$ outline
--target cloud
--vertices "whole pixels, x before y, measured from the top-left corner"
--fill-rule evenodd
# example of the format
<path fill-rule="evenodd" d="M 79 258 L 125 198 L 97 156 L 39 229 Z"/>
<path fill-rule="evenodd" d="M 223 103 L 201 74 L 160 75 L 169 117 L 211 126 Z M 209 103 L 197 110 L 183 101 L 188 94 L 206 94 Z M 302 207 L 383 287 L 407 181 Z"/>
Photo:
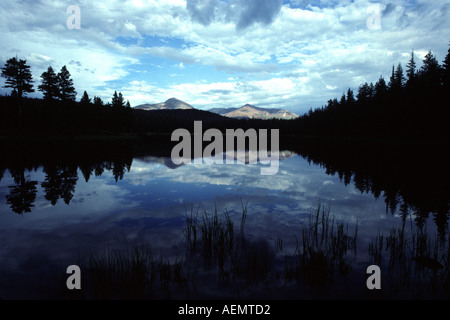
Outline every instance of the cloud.
<path fill-rule="evenodd" d="M 41 54 L 33 53 L 26 58 L 28 64 L 32 64 L 33 66 L 37 66 L 41 68 L 46 68 L 50 65 L 55 61 L 53 58 Z"/>
<path fill-rule="evenodd" d="M 180 54 L 185 57 L 192 57 L 189 59 L 185 59 L 198 64 L 209 65 L 214 67 L 219 70 L 234 72 L 256 73 L 269 72 L 274 72 L 278 67 L 272 63 L 264 63 L 271 58 L 269 56 L 265 56 L 261 54 L 244 52 L 236 54 L 232 51 L 225 48 L 215 47 L 217 46 L 195 45 L 197 46 L 192 46 L 183 50 Z"/>
<path fill-rule="evenodd" d="M 234 107 L 239 107 L 247 103 L 250 103 L 262 107 L 295 109 L 313 89 L 314 82 L 310 83 L 307 78 L 297 79 L 293 79 L 282 77 L 263 80 L 257 80 L 235 81 L 231 80 L 218 82 L 199 83 L 201 82 L 173 84 L 165 88 L 159 87 L 156 83 L 154 84 L 144 81 L 132 81 L 128 85 L 123 87 L 121 91 L 133 106 L 146 103 L 155 103 L 164 101 L 171 97 L 175 97 L 189 103 L 196 108 L 204 110 L 217 107 L 223 108 Z"/>
<path fill-rule="evenodd" d="M 192 20 L 197 22 L 207 27 L 215 18 L 215 9 L 218 4 L 218 0 L 187 0 L 186 7 L 190 15 Z"/>
<path fill-rule="evenodd" d="M 236 25 L 238 29 L 244 29 L 255 23 L 262 23 L 263 25 L 267 25 L 271 24 L 274 19 L 280 11 L 282 3 L 282 0 L 268 0 L 264 1 L 256 0 L 240 0 L 239 4 L 242 8 Z"/>
<path fill-rule="evenodd" d="M 69 65 L 77 65 L 75 66 L 81 67 L 82 65 L 80 61 L 71 60 L 69 63 Z"/>
<path fill-rule="evenodd" d="M 188 50 L 179 50 L 179 49 L 167 46 L 161 46 L 157 47 L 151 47 L 143 49 L 137 48 L 138 51 L 141 51 L 141 53 L 150 54 L 155 56 L 169 59 L 181 62 L 181 63 L 192 64 L 197 62 L 196 58 L 191 55 Z"/>
<path fill-rule="evenodd" d="M 392 3 L 388 3 L 385 8 L 382 12 L 383 16 L 387 16 L 388 15 L 395 10 L 396 6 L 396 5 Z"/>
<path fill-rule="evenodd" d="M 186 7 L 192 20 L 201 24 L 204 26 L 208 26 L 213 22 L 221 21 L 227 23 L 233 23 L 239 31 L 240 30 L 245 29 L 255 23 L 260 23 L 264 25 L 269 25 L 274 19 L 280 11 L 282 4 L 282 0 L 233 0 L 229 1 L 211 0 L 187 0 Z"/>
<path fill-rule="evenodd" d="M 133 80 L 152 82 L 156 94 L 152 99 L 166 98 L 168 92 L 184 94 L 187 102 L 207 105 L 207 98 L 213 99 L 209 104 L 240 104 L 246 99 L 267 105 L 289 108 L 298 113 L 320 106 L 350 88 L 356 89 L 361 83 L 376 81 L 382 75 L 388 78 L 391 67 L 399 62 L 405 65 L 412 49 L 419 54 L 432 50 L 441 62 L 448 50 L 448 41 L 442 41 L 442 35 L 450 33 L 450 13 L 448 1 L 441 0 L 430 3 L 422 0 L 412 3 L 408 1 L 395 2 L 382 0 L 377 3 L 382 12 L 379 30 L 369 30 L 366 21 L 372 13 L 366 10 L 374 3 L 367 0 L 336 2 L 329 1 L 233 0 L 184 0 L 154 1 L 144 0 L 79 2 L 81 13 L 81 30 L 68 30 L 66 26 L 66 3 L 47 0 L 6 2 L 0 9 L 0 62 L 16 55 L 29 61 L 35 80 L 51 64 L 57 71 L 64 65 L 69 65 L 78 91 L 110 98 L 110 91 L 126 89 Z M 263 86 L 263 81 L 279 82 L 281 78 L 289 78 L 287 89 L 281 88 L 281 93 Z M 247 86 L 256 84 L 257 89 L 228 87 L 228 82 L 235 84 L 240 81 Z M 146 93 L 128 91 L 131 96 L 144 100 Z M 191 85 L 198 89 L 199 96 L 185 92 Z M 160 65 L 160 71 L 149 67 L 147 75 L 142 72 L 145 66 Z M 209 91 L 196 85 L 212 83 Z M 215 88 L 219 83 L 227 83 L 226 88 Z M 230 89 L 234 97 L 222 93 Z M 187 67 L 168 70 L 174 65 Z M 175 78 L 167 76 L 174 73 L 180 74 Z"/>

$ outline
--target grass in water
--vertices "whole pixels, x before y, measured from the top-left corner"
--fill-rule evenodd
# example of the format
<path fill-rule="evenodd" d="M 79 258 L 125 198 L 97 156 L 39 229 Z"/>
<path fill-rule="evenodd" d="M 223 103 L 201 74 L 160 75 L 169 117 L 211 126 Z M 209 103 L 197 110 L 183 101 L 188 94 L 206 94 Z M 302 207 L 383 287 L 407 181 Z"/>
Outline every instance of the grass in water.
<path fill-rule="evenodd" d="M 450 298 L 450 238 L 447 231 L 447 240 L 436 234 L 433 238 L 426 229 L 426 225 L 421 228 L 413 226 L 412 220 L 408 229 L 406 221 L 399 227 L 392 228 L 386 236 L 379 234 L 370 242 L 368 252 L 372 263 L 379 265 L 384 271 L 382 281 L 384 284 L 386 294 L 393 297 L 416 299 L 429 299 L 437 297 L 445 297 Z"/>
<path fill-rule="evenodd" d="M 329 208 L 320 205 L 309 215 L 309 219 L 296 238 L 296 249 L 291 253 L 283 253 L 283 240 L 277 236 L 272 242 L 262 238 L 250 239 L 245 236 L 245 226 L 248 212 L 246 204 L 242 204 L 241 217 L 233 219 L 227 210 L 219 215 L 216 207 L 212 213 L 191 210 L 186 216 L 186 224 L 184 230 L 184 251 L 181 256 L 170 260 L 161 254 L 157 255 L 148 247 L 139 247 L 125 252 L 108 248 L 103 254 L 91 255 L 81 259 L 79 265 L 83 271 L 84 289 L 72 294 L 63 289 L 63 298 L 98 299 L 131 299 L 224 298 L 251 297 L 253 293 L 267 292 L 270 298 L 281 298 L 280 292 L 292 290 L 293 286 L 300 297 L 320 297 L 332 288 L 342 285 L 342 279 L 357 279 L 360 287 L 365 288 L 365 271 L 355 263 L 357 253 L 358 223 L 350 230 L 348 224 L 331 216 Z M 375 264 L 381 266 L 383 297 L 390 298 L 406 292 L 405 298 L 426 298 L 433 294 L 439 298 L 450 297 L 450 283 L 449 270 L 450 262 L 449 239 L 433 238 L 423 229 L 414 230 L 412 223 L 408 233 L 405 226 L 391 229 L 387 235 L 379 233 L 370 243 L 365 254 L 369 257 L 366 265 Z"/>
<path fill-rule="evenodd" d="M 341 221 L 337 221 L 334 217 L 330 216 L 330 212 L 329 208 L 324 207 L 319 204 L 315 212 L 310 215 L 309 224 L 302 229 L 301 234 L 301 241 L 297 241 L 297 246 L 296 253 L 290 257 L 286 257 L 285 270 L 285 279 L 289 282 L 293 280 L 305 282 L 311 288 L 324 288 L 334 282 L 337 276 L 346 276 L 351 269 L 350 256 L 356 256 L 356 245 L 358 228 L 356 224 L 353 234 L 349 234 L 348 225 Z"/>

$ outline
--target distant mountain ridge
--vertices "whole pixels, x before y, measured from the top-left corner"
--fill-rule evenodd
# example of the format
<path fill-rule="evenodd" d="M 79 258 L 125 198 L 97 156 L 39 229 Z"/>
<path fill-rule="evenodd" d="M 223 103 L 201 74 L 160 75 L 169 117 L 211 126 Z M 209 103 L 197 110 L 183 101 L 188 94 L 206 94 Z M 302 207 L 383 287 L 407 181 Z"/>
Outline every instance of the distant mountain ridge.
<path fill-rule="evenodd" d="M 282 119 L 293 119 L 298 117 L 298 115 L 294 113 L 284 109 L 268 108 L 262 108 L 249 104 L 247 104 L 239 108 L 215 108 L 208 110 L 211 112 L 217 113 L 227 117 L 233 118 L 250 119 L 271 119 L 275 118 Z"/>
<path fill-rule="evenodd" d="M 207 111 L 230 118 L 243 119 L 271 119 L 275 118 L 280 119 L 293 119 L 298 117 L 298 115 L 285 109 L 265 108 L 261 108 L 250 104 L 246 104 L 239 108 L 213 108 L 205 111 Z M 149 111 L 156 110 L 197 110 L 189 104 L 176 98 L 170 98 L 164 102 L 153 104 L 143 104 L 133 107 L 136 109 Z"/>
<path fill-rule="evenodd" d="M 134 106 L 135 109 L 146 110 L 172 110 L 179 109 L 183 110 L 190 109 L 194 109 L 191 105 L 185 102 L 175 98 L 171 98 L 163 102 L 155 104 L 142 104 L 135 107 Z"/>

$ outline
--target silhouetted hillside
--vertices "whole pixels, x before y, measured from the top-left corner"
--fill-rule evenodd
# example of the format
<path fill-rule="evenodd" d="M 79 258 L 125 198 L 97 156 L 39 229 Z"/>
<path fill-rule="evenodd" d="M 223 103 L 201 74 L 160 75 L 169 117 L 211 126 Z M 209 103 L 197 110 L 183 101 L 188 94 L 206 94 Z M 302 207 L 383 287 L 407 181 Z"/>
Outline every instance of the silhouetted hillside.
<path fill-rule="evenodd" d="M 8 96 L 0 96 L 0 135 L 39 135 L 111 134 L 122 133 L 131 134 L 170 133 L 179 127 L 192 130 L 194 120 L 203 121 L 203 129 L 214 128 L 221 130 L 237 128 L 248 129 L 279 129 L 282 135 L 344 137 L 402 139 L 420 139 L 448 141 L 450 134 L 450 109 L 448 105 L 450 89 L 450 48 L 441 66 L 430 50 L 422 62 L 422 66 L 417 69 L 414 52 L 404 71 L 400 63 L 392 68 L 392 74 L 388 82 L 382 76 L 375 84 L 363 83 L 355 94 L 350 88 L 339 98 L 329 99 L 326 105 L 309 111 L 296 119 L 256 119 L 252 115 L 265 111 L 269 113 L 262 118 L 269 118 L 270 113 L 284 111 L 258 108 L 248 105 L 236 110 L 226 109 L 215 112 L 231 111 L 227 115 L 234 114 L 237 118 L 226 117 L 212 112 L 198 110 L 179 100 L 172 98 L 161 104 L 146 106 L 141 108 L 159 109 L 150 111 L 133 109 L 120 93 L 114 92 L 111 102 L 104 104 L 99 97 L 94 97 L 93 103 L 85 91 L 82 99 L 78 102 L 55 93 L 43 85 L 39 86 L 46 94 L 44 99 L 32 99 L 24 97 L 15 90 Z M 12 84 L 16 83 L 13 79 L 22 76 L 18 73 L 9 75 Z M 28 71 L 29 67 L 21 60 L 23 69 Z M 32 85 L 30 81 L 28 89 L 32 90 Z M 9 63 L 16 61 L 10 58 Z"/>
<path fill-rule="evenodd" d="M 189 130 L 193 130 L 194 121 L 202 121 L 203 128 L 220 128 L 225 125 L 231 125 L 233 120 L 211 112 L 195 109 L 181 109 L 151 110 L 149 111 L 145 110 L 133 109 L 133 131 L 137 133 L 170 133 L 178 128 L 184 128 Z"/>
<path fill-rule="evenodd" d="M 356 94 L 350 89 L 339 98 L 330 99 L 326 105 L 308 112 L 295 120 L 295 133 L 302 135 L 329 136 L 347 136 L 392 138 L 435 139 L 446 140 L 450 135 L 449 127 L 450 111 L 449 105 L 450 83 L 450 48 L 442 66 L 441 66 L 431 51 L 426 55 L 421 68 L 416 68 L 415 57 L 413 52 L 406 70 L 406 76 L 400 63 L 396 67 L 392 66 L 392 74 L 388 82 L 382 77 L 374 84 L 363 83 Z"/>
<path fill-rule="evenodd" d="M 7 96 L 0 96 L 0 135 L 8 136 L 27 135 L 64 135 L 87 134 L 106 134 L 127 133 L 132 131 L 132 117 L 131 108 L 121 107 L 116 107 L 109 105 L 98 105 L 90 103 L 85 103 L 73 101 L 50 100 L 27 98 L 23 98 L 18 101 L 15 97 Z"/>

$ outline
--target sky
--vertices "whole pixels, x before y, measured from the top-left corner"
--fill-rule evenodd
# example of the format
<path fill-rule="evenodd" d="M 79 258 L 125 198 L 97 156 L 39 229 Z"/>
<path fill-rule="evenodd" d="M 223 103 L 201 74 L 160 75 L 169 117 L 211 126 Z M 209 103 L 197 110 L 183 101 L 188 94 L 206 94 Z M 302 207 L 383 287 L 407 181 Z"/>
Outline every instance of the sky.
<path fill-rule="evenodd" d="M 239 107 L 247 103 L 261 107 L 286 109 L 299 114 L 325 105 L 329 99 L 338 98 L 349 88 L 356 91 L 363 82 L 376 82 L 381 76 L 388 80 L 393 66 L 399 63 L 405 68 L 413 49 L 418 68 L 429 49 L 442 64 L 450 44 L 450 1 L 377 1 L 231 0 L 112 0 L 106 1 L 64 0 L 5 0 L 0 7 L 0 63 L 2 67 L 10 57 L 24 58 L 31 67 L 35 88 L 42 82 L 40 76 L 50 65 L 58 72 L 65 64 L 72 76 L 79 100 L 85 90 L 92 97 L 99 96 L 106 102 L 110 101 L 115 91 L 121 92 L 133 107 L 145 103 L 158 103 L 174 97 L 184 101 L 199 109 L 226 107 Z M 42 92 L 36 90 L 30 97 L 42 97 Z M 1 88 L 0 94 L 9 94 L 11 89 Z M 0 77 L 0 86 L 4 85 L 5 79 Z"/>

